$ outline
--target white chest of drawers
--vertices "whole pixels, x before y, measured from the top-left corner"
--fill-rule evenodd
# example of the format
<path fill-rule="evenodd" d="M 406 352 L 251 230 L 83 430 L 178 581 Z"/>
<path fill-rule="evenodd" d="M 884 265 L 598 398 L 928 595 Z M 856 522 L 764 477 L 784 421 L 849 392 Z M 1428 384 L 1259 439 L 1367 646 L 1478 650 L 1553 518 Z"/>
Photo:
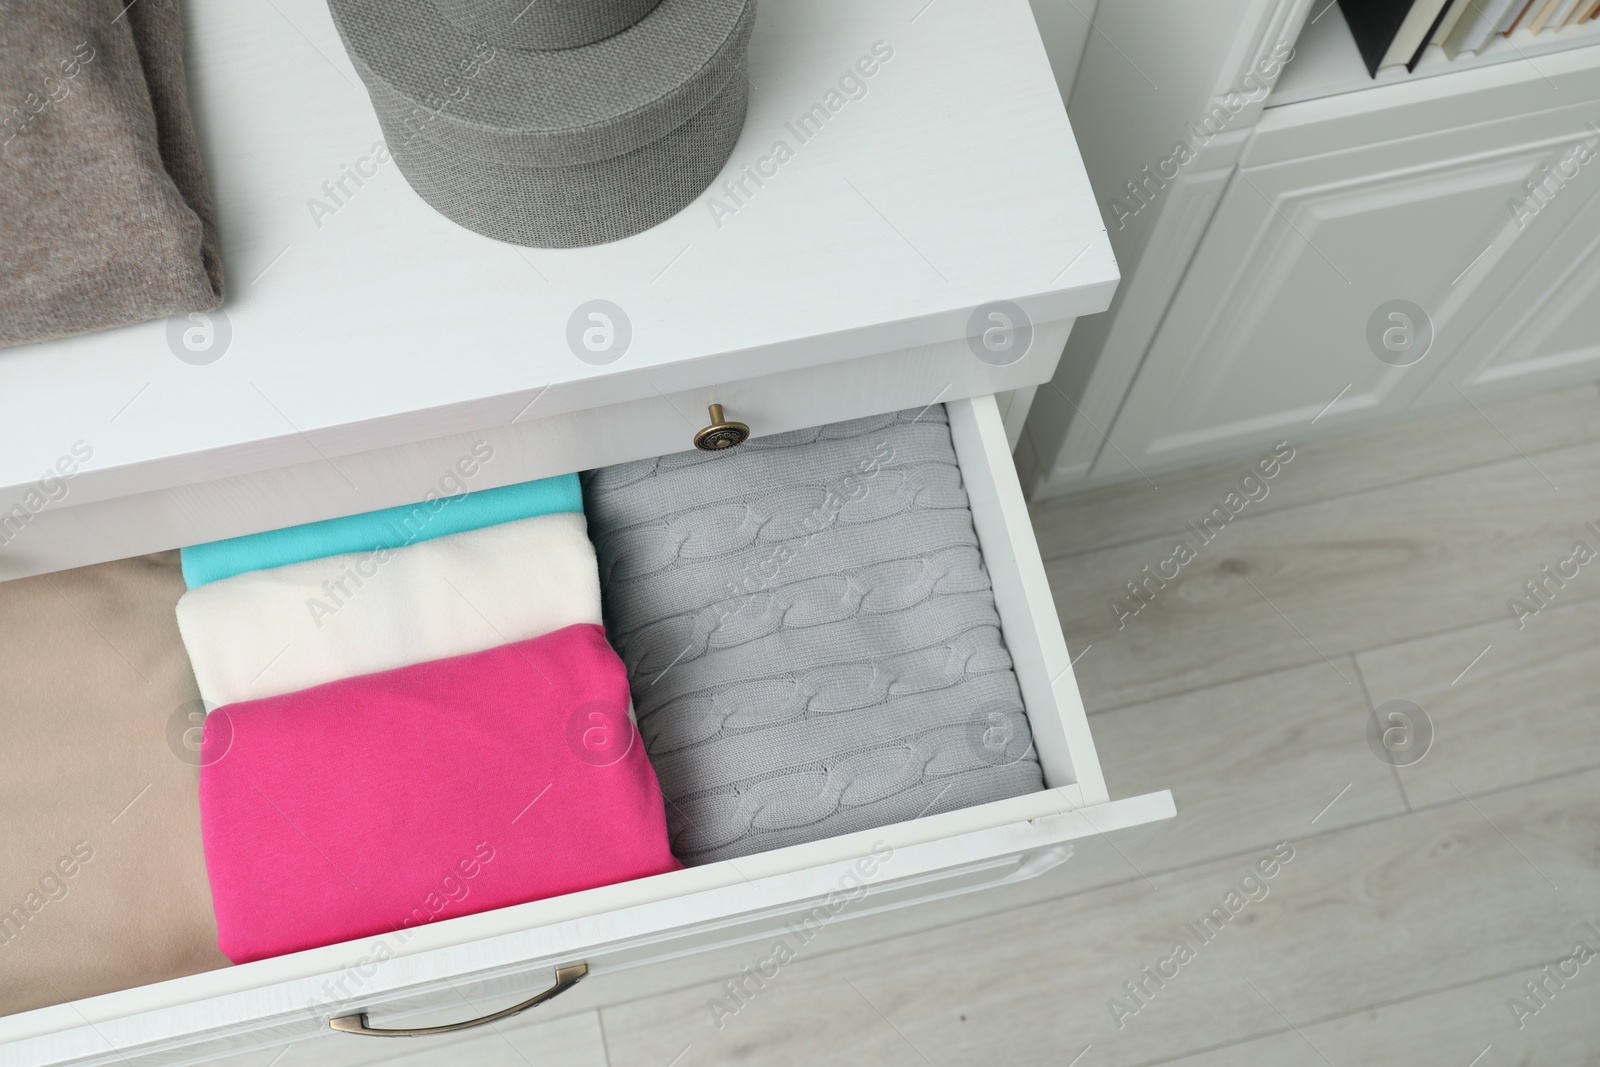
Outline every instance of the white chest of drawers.
<path fill-rule="evenodd" d="M 0 1063 L 193 1063 L 286 1041 L 366 1042 L 328 1030 L 328 1018 L 371 1008 L 375 1025 L 458 1004 L 465 1015 L 495 1010 L 549 985 L 555 967 L 583 963 L 602 997 L 607 973 L 766 934 L 828 902 L 852 871 L 872 886 L 852 915 L 1032 875 L 1070 855 L 1069 841 L 1171 815 L 1168 793 L 1109 802 L 1009 452 L 1033 388 L 1051 379 L 1073 319 L 1108 306 L 1118 270 L 1025 0 L 764 0 L 752 46 L 750 119 L 722 182 L 669 223 L 618 244 L 564 252 L 518 249 L 463 231 L 430 211 L 380 157 L 377 124 L 319 0 L 240 5 L 190 0 L 190 83 L 229 269 L 226 312 L 205 322 L 156 323 L 0 353 L 0 510 L 24 499 L 45 469 L 76 446 L 93 451 L 62 495 L 12 521 L 0 545 L 0 579 L 27 575 L 421 499 L 478 438 L 496 452 L 469 488 L 477 489 L 686 449 L 713 402 L 759 435 L 944 401 L 1049 789 L 1030 796 L 429 926 L 376 964 L 374 944 L 337 945 L 0 1019 Z M 875 847 L 893 855 L 862 872 Z"/>

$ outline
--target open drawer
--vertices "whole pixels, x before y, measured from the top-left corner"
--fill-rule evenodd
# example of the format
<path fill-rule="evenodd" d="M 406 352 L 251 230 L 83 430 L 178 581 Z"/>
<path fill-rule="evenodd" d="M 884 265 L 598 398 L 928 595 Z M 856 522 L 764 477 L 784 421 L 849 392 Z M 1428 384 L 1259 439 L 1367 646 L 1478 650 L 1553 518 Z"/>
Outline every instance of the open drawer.
<path fill-rule="evenodd" d="M 213 1061 L 305 1039 L 328 1043 L 317 1063 L 369 1038 L 334 1032 L 329 1020 L 364 1018 L 375 1029 L 470 1019 L 503 1009 L 580 977 L 603 1001 L 606 977 L 633 967 L 782 933 L 798 924 L 829 922 L 1033 876 L 1070 857 L 1072 841 L 1172 816 L 1170 793 L 1109 801 L 994 396 L 984 396 L 947 405 L 954 444 L 1047 788 L 1037 793 L 860 832 L 419 927 L 409 932 L 329 946 L 0 1018 L 0 1064 L 181 1064 Z M 442 1034 L 416 1039 L 448 1045 L 452 1038 Z"/>

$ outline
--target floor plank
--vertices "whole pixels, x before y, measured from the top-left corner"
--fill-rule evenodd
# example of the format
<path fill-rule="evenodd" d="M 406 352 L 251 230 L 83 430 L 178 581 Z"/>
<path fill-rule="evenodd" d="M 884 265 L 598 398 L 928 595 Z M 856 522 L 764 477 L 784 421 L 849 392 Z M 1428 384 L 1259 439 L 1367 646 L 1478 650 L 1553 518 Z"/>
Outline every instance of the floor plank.
<path fill-rule="evenodd" d="M 1296 456 L 1267 486 L 1267 495 L 1250 508 L 1256 514 L 1518 457 L 1517 448 L 1529 454 L 1600 440 L 1600 387 L 1588 382 L 1568 388 L 1483 404 L 1483 415 L 1469 407 L 1378 427 L 1366 427 L 1305 444 L 1288 434 Z M 1179 532 L 1186 522 L 1210 509 L 1250 471 L 1255 455 L 1155 477 L 1156 490 L 1142 478 L 1039 502 L 1033 509 L 1035 528 L 1046 561 L 1076 553 Z"/>
<path fill-rule="evenodd" d="M 1377 1064 L 1446 1064 L 1452 1067 L 1520 1065 L 1524 1067 L 1593 1067 L 1596 1061 L 1596 1020 L 1600 1018 L 1600 961 L 1562 965 L 1572 979 L 1546 978 L 1541 969 L 1529 969 L 1334 1019 L 1193 1056 L 1163 1062 L 1163 1067 L 1317 1067 Z M 1526 994 L 1525 982 L 1544 980 L 1547 1000 L 1541 1007 Z M 1590 949 L 1600 949 L 1600 933 L 1574 933 Z M 1508 1006 L 1514 999 L 1536 1014 L 1516 1013 Z"/>
<path fill-rule="evenodd" d="M 1096 745 L 1115 797 L 1171 788 L 1178 810 L 1177 818 L 1115 838 L 1128 860 L 1142 870 L 1168 870 L 1247 850 L 1304 833 L 1309 825 L 1323 831 L 1407 810 L 1391 768 L 1373 755 L 1364 739 L 1370 709 L 1362 694 L 1320 663 L 1103 713 L 1090 719 Z M 1345 659 L 1340 666 L 1353 675 L 1353 664 Z"/>
<path fill-rule="evenodd" d="M 1235 857 L 1028 907 L 1001 910 L 970 921 L 810 960 L 803 947 L 740 1007 L 722 984 L 707 984 L 603 1011 L 614 1067 L 660 1067 L 682 1053 L 681 1064 L 790 1063 L 1064 1064 L 1092 1044 L 1080 1067 L 1146 1063 L 1281 1032 L 1285 1022 L 1302 1025 L 1543 962 L 1565 953 L 1572 929 L 1600 893 L 1600 825 L 1593 808 L 1600 772 L 1588 772 L 1303 839 L 1272 880 L 1246 885 L 1260 900 L 1244 907 L 1205 944 L 1190 929 L 1250 873 L 1256 856 Z M 1159 988 L 1141 976 L 1144 965 L 1156 966 L 1181 936 L 1194 943 L 1194 956 Z M 1145 979 L 1150 996 L 1119 1028 L 1109 1002 L 1135 1003 L 1123 983 Z M 752 951 L 748 966 L 758 971 L 769 951 Z"/>
<path fill-rule="evenodd" d="M 1591 444 L 1541 454 L 1537 470 L 1523 458 L 1257 516 L 1246 510 L 1205 543 L 1191 532 L 1188 542 L 1197 555 L 1149 599 L 1137 613 L 1120 619 L 1112 604 L 1134 605 L 1124 585 L 1173 555 L 1173 537 L 1080 554 L 1048 565 L 1048 573 L 1070 649 L 1082 656 L 1075 670 L 1087 707 L 1097 711 L 1287 667 L 1320 662 L 1350 685 L 1356 682 L 1328 660 L 1354 652 L 1509 616 L 1507 602 L 1545 566 L 1566 557 L 1588 521 L 1600 521 L 1600 445 Z M 1582 573 L 1559 594 L 1564 603 L 1600 595 L 1600 574 Z"/>
<path fill-rule="evenodd" d="M 388 1039 L 336 1034 L 295 1044 L 274 1061 L 271 1055 L 239 1061 L 240 1067 L 359 1067 L 379 1064 L 423 1067 L 444 1062 L 482 1067 L 527 1067 L 529 1063 L 560 1064 L 564 1067 L 608 1067 L 598 1014 L 594 1012 L 547 1020 L 536 1014 L 517 1017 L 453 1038 Z"/>
<path fill-rule="evenodd" d="M 1418 762 L 1400 769 L 1399 776 L 1411 804 L 1419 806 L 1457 799 L 1460 791 L 1471 794 L 1600 764 L 1600 704 L 1596 697 L 1596 676 L 1600 669 L 1595 637 L 1600 633 L 1600 601 L 1582 601 L 1564 606 L 1555 602 L 1520 629 L 1509 619 L 1363 653 L 1357 659 L 1375 703 L 1399 698 L 1416 704 L 1431 718 L 1433 746 Z M 1591 580 L 1600 587 L 1600 573 Z"/>

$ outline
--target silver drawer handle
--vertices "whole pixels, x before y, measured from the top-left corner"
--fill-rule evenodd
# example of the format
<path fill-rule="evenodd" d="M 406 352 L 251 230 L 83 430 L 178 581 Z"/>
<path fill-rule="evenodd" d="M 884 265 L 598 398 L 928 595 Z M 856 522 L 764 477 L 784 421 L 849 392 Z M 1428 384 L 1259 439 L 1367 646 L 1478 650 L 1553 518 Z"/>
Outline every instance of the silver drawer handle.
<path fill-rule="evenodd" d="M 419 1028 L 373 1028 L 368 1025 L 368 1013 L 332 1018 L 328 1022 L 332 1029 L 348 1033 L 390 1037 L 409 1037 L 454 1032 L 489 1024 L 514 1016 L 549 1000 L 573 987 L 588 974 L 587 964 L 581 963 L 558 967 L 555 972 L 555 984 L 548 989 L 523 1002 L 494 1013 L 465 1021 Z"/>

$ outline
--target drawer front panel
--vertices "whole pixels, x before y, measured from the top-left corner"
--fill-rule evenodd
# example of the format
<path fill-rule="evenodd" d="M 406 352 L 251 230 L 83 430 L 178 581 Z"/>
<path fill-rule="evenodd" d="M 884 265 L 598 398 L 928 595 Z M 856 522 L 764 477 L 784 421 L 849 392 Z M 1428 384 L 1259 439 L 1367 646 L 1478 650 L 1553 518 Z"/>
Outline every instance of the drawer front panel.
<path fill-rule="evenodd" d="M 465 431 L 442 420 L 436 437 L 418 442 L 377 424 L 331 439 L 286 432 L 275 468 L 218 478 L 231 461 L 229 456 L 196 454 L 181 468 L 84 470 L 70 480 L 67 493 L 0 538 L 0 581 L 412 502 L 440 489 L 480 440 L 492 445 L 494 458 L 473 473 L 466 488 L 476 490 L 687 450 L 696 431 L 708 425 L 708 405 L 720 402 L 729 418 L 747 423 L 758 436 L 982 395 L 997 388 L 1025 388 L 1048 379 L 1073 323 L 1068 321 L 1037 325 L 1031 347 L 1020 361 L 1000 369 L 979 361 L 964 342 L 944 343 L 685 391 L 604 404 L 583 392 L 599 387 L 583 382 L 509 398 L 500 424 Z"/>
<path fill-rule="evenodd" d="M 1071 845 L 1066 844 L 954 866 L 947 870 L 893 879 L 829 893 L 751 914 L 704 922 L 667 936 L 630 943 L 584 958 L 590 973 L 565 1001 L 550 1003 L 547 1013 L 552 1015 L 612 1003 L 607 980 L 622 971 L 640 967 L 670 965 L 692 955 L 740 945 L 753 945 L 748 950 L 752 963 L 767 953 L 771 942 L 782 939 L 797 953 L 828 925 L 997 886 L 1039 875 L 1071 857 Z M 454 979 L 445 989 L 410 993 L 379 1004 L 354 996 L 349 1004 L 330 1009 L 334 1013 L 368 1010 L 373 1027 L 412 1027 L 446 1024 L 493 1012 L 550 987 L 554 968 L 564 961 L 531 961 L 505 973 Z M 351 1043 L 336 1034 L 332 1048 Z"/>
<path fill-rule="evenodd" d="M 1158 793 L 894 850 L 873 876 L 862 877 L 863 857 L 710 892 L 433 952 L 373 963 L 375 941 L 316 950 L 343 963 L 295 981 L 264 985 L 209 1000 L 199 998 L 125 1018 L 103 1018 L 105 1003 L 164 991 L 158 985 L 11 1018 L 10 1025 L 44 1013 L 77 1025 L 0 1047 L 0 1064 L 163 1067 L 241 1059 L 287 1043 L 313 1040 L 335 1050 L 366 1039 L 330 1032 L 326 1019 L 370 1009 L 374 1026 L 423 1025 L 467 1019 L 496 1010 L 549 985 L 555 966 L 585 961 L 591 973 L 579 986 L 588 1007 L 604 1006 L 606 976 L 636 967 L 806 928 L 1034 877 L 1070 857 L 1070 842 L 1172 816 L 1170 794 Z M 201 990 L 212 973 L 162 984 Z M 415 1038 L 448 1047 L 457 1037 Z M 266 964 L 294 962 L 288 956 Z"/>

